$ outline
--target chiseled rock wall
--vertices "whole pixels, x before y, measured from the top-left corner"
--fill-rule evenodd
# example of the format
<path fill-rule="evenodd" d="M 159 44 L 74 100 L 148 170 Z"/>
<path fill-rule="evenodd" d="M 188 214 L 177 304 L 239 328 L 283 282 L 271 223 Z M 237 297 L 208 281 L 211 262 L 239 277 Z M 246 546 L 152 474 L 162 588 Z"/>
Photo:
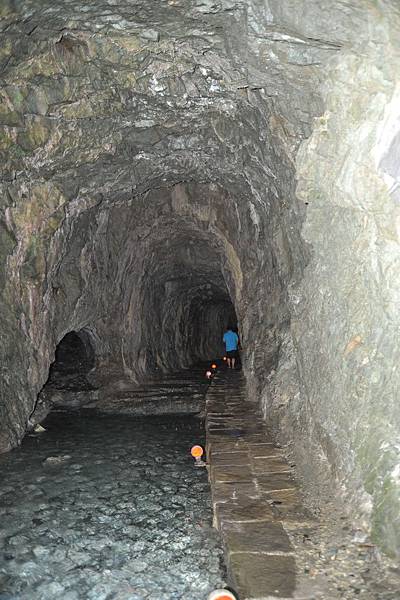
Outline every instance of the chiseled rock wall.
<path fill-rule="evenodd" d="M 272 378 L 275 401 L 266 393 L 264 402 L 274 404 L 276 422 L 292 443 L 300 468 L 314 492 L 313 481 L 325 482 L 327 489 L 341 492 L 351 512 L 357 506 L 355 525 L 367 530 L 372 523 L 373 538 L 392 554 L 400 552 L 400 459 L 399 350 L 400 298 L 398 289 L 400 260 L 399 199 L 399 134 L 400 114 L 398 72 L 400 53 L 400 11 L 394 4 L 382 3 L 381 10 L 371 13 L 368 42 L 345 52 L 331 64 L 323 87 L 324 113 L 315 120 L 312 135 L 302 146 L 297 156 L 298 197 L 307 205 L 307 215 L 301 234 L 311 248 L 311 258 L 300 286 L 294 286 L 290 291 L 292 317 L 290 331 L 281 350 L 281 366 Z M 316 479 L 315 465 L 309 466 L 310 455 L 319 457 L 320 473 Z"/>
<path fill-rule="evenodd" d="M 400 153 L 395 141 L 398 126 L 391 130 L 384 122 L 400 119 L 399 88 L 394 86 L 400 53 L 400 45 L 394 52 L 389 39 L 361 58 L 350 56 L 339 63 L 327 88 L 327 111 L 318 123 L 311 139 L 299 157 L 300 193 L 310 204 L 303 237 L 313 245 L 313 259 L 301 287 L 301 299 L 293 326 L 295 342 L 302 360 L 301 378 L 308 397 L 313 405 L 313 421 L 319 423 L 328 441 L 324 449 L 334 476 L 350 495 L 363 496 L 367 516 L 371 508 L 375 533 L 383 540 L 387 549 L 395 549 L 400 540 L 400 406 L 398 401 L 400 348 L 399 343 L 400 308 L 399 283 L 400 263 L 399 196 L 390 192 L 382 177 L 387 158 L 398 164 Z M 324 331 L 316 346 L 307 331 Z M 318 166 L 315 161 L 315 151 L 324 158 Z M 344 72 L 346 83 L 339 84 Z M 384 42 L 386 30 L 380 29 Z M 399 40 L 400 27 L 394 35 Z M 362 494 L 361 489 L 367 490 L 368 497 Z M 311 375 L 319 372 L 317 380 Z"/>

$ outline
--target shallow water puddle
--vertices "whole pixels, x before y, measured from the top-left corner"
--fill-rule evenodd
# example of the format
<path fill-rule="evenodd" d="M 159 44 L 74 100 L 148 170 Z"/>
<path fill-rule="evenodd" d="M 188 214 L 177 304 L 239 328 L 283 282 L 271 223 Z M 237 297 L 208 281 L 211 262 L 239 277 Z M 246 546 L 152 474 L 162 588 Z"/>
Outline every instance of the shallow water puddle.
<path fill-rule="evenodd" d="M 150 598 L 154 600 L 206 599 L 208 592 L 224 583 L 223 552 L 217 532 L 213 529 L 209 487 L 205 469 L 195 469 L 189 451 L 192 444 L 203 440 L 204 433 L 194 417 L 152 417 L 148 418 L 83 416 L 52 413 L 45 424 L 47 431 L 37 436 L 26 438 L 21 448 L 0 457 L 0 599 L 41 600 L 59 599 L 68 600 L 137 600 Z"/>

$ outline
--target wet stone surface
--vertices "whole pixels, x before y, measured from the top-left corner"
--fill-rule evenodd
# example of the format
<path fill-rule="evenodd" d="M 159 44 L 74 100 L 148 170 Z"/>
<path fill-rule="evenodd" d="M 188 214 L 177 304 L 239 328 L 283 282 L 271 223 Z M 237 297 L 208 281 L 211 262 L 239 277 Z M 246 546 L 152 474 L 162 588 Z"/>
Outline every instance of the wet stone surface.
<path fill-rule="evenodd" d="M 310 600 L 400 600 L 399 568 L 380 555 L 378 549 L 370 540 L 360 539 L 360 532 L 353 531 L 341 505 L 332 501 L 326 503 L 322 512 L 313 511 L 303 497 L 306 490 L 296 476 L 293 463 L 287 460 L 283 449 L 275 445 L 256 403 L 247 395 L 242 375 L 237 372 L 228 372 L 222 369 L 214 380 L 207 394 L 206 409 L 206 428 L 215 523 L 221 533 L 225 548 L 230 582 L 245 600 L 277 599 Z M 243 426 L 241 431 L 230 429 L 235 414 L 240 416 Z M 224 436 L 218 439 L 215 433 L 215 424 L 218 419 Z"/>
<path fill-rule="evenodd" d="M 203 600 L 211 590 L 224 584 L 224 571 L 221 546 L 218 534 L 212 527 L 211 504 L 206 470 L 194 468 L 188 451 L 192 443 L 202 441 L 203 431 L 194 417 L 154 417 L 150 418 L 82 416 L 52 413 L 45 423 L 46 433 L 26 438 L 21 448 L 0 457 L 0 600 L 42 600 L 90 600 L 177 600 L 189 597 L 195 600 Z"/>

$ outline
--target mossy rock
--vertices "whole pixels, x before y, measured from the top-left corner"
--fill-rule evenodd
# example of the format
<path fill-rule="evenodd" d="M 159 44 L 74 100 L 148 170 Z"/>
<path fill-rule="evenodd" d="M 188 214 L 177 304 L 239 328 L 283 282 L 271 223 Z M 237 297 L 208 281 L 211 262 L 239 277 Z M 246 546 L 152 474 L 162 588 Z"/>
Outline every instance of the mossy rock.
<path fill-rule="evenodd" d="M 16 12 L 14 0 L 3 0 L 0 4 L 0 18 L 8 17 L 14 13 Z"/>
<path fill-rule="evenodd" d="M 8 151 L 10 148 L 14 143 L 11 134 L 6 129 L 2 129 L 1 131 L 0 129 L 0 153 Z"/>
<path fill-rule="evenodd" d="M 29 152 L 33 150 L 38 147 L 42 146 L 46 143 L 50 136 L 50 129 L 45 120 L 39 117 L 35 117 L 28 126 L 25 132 L 19 133 L 17 138 L 19 146 L 24 150 Z"/>
<path fill-rule="evenodd" d="M 25 255 L 25 259 L 21 269 L 21 273 L 25 278 L 38 281 L 45 270 L 45 262 L 42 245 L 39 236 L 32 236 Z"/>
<path fill-rule="evenodd" d="M 4 290 L 6 277 L 6 257 L 12 253 L 14 249 L 17 244 L 17 242 L 13 234 L 8 229 L 5 224 L 0 222 L 0 276 L 1 290 Z"/>
<path fill-rule="evenodd" d="M 6 107 L 0 104 L 0 125 L 3 125 L 11 127 L 17 127 L 23 125 L 23 119 L 21 114 L 16 111 L 7 111 Z"/>

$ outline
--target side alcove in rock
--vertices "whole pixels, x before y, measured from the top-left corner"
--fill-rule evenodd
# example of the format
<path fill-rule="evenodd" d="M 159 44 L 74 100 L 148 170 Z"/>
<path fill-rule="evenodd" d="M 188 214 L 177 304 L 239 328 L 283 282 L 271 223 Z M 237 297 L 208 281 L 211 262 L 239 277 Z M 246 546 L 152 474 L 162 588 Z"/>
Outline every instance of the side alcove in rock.
<path fill-rule="evenodd" d="M 64 409 L 77 408 L 81 405 L 91 401 L 96 388 L 90 378 L 90 374 L 95 368 L 95 351 L 88 330 L 83 329 L 78 331 L 70 331 L 61 339 L 56 348 L 54 362 L 50 365 L 48 379 L 38 395 L 38 400 L 31 418 L 32 423 L 37 423 L 46 415 L 48 411 L 55 408 Z"/>
<path fill-rule="evenodd" d="M 90 341 L 89 335 L 84 329 L 78 332 L 72 331 L 64 336 L 57 346 L 55 354 L 55 360 L 50 367 L 48 383 L 64 386 L 64 384 L 79 385 L 79 378 L 85 375 L 94 367 L 95 361 L 94 350 Z"/>

